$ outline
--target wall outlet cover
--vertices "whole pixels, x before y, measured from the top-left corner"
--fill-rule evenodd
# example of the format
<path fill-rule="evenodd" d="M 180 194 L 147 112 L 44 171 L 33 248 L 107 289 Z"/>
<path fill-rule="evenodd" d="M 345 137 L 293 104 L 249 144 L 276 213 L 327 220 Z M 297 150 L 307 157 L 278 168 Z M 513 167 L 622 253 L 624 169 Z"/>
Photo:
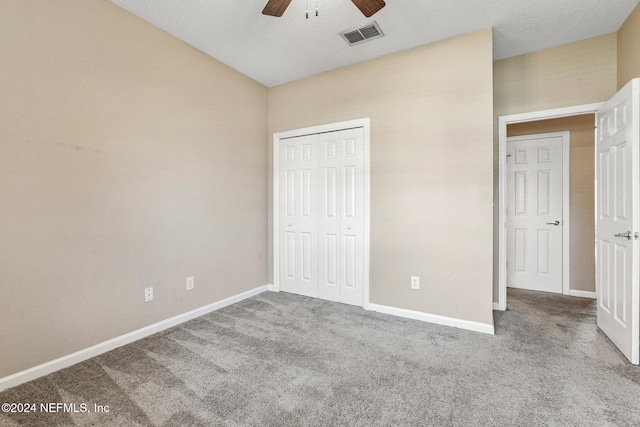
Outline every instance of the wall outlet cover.
<path fill-rule="evenodd" d="M 148 302 L 149 302 L 153 300 L 153 287 L 147 287 L 149 288 L 145 288 L 144 292 L 145 300 L 143 301 Z"/>

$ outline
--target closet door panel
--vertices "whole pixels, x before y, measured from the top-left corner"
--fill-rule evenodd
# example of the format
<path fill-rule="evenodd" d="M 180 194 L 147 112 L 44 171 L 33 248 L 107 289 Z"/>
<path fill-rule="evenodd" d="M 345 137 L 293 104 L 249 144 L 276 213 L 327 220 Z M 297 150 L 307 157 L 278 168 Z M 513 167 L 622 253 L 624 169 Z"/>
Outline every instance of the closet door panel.
<path fill-rule="evenodd" d="M 280 189 L 279 205 L 280 216 L 279 220 L 280 236 L 280 289 L 284 291 L 318 298 L 318 277 L 317 228 L 318 216 L 317 193 L 317 135 L 310 135 L 280 141 Z"/>
<path fill-rule="evenodd" d="M 340 131 L 341 143 L 338 152 L 340 163 L 339 189 L 340 199 L 340 229 L 341 247 L 339 263 L 341 267 L 339 281 L 341 285 L 340 302 L 359 306 L 363 306 L 364 256 L 364 141 L 362 128 Z"/>
<path fill-rule="evenodd" d="M 340 223 L 341 199 L 340 190 L 342 185 L 341 181 L 339 152 L 340 140 L 340 132 L 319 134 L 318 149 L 318 166 L 320 179 L 319 184 L 319 216 L 318 220 L 319 242 L 319 298 L 340 302 L 340 278 L 341 246 Z"/>

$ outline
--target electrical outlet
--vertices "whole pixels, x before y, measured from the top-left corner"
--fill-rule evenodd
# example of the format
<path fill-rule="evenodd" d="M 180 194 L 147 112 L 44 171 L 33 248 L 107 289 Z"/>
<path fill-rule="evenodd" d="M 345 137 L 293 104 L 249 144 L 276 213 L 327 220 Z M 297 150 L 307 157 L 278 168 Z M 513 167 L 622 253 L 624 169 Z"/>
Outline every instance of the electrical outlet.
<path fill-rule="evenodd" d="M 144 291 L 145 303 L 153 300 L 153 287 L 149 287 L 144 289 L 145 293 Z"/>
<path fill-rule="evenodd" d="M 419 276 L 411 276 L 411 289 L 420 289 L 420 285 Z"/>
<path fill-rule="evenodd" d="M 194 278 L 193 276 L 191 277 L 186 278 L 186 289 L 187 291 L 195 289 L 194 288 Z"/>

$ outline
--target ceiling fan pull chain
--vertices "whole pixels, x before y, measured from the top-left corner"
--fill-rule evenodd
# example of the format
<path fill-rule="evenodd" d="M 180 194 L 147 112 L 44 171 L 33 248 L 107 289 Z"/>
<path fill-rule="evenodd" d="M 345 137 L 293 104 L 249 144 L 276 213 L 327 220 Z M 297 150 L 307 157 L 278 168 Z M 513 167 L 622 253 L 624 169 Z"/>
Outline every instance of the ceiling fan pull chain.
<path fill-rule="evenodd" d="M 318 4 L 319 0 L 316 0 L 316 17 L 319 16 L 318 11 Z"/>
<path fill-rule="evenodd" d="M 308 0 L 306 2 L 306 19 L 310 18 L 309 17 L 308 8 Z"/>

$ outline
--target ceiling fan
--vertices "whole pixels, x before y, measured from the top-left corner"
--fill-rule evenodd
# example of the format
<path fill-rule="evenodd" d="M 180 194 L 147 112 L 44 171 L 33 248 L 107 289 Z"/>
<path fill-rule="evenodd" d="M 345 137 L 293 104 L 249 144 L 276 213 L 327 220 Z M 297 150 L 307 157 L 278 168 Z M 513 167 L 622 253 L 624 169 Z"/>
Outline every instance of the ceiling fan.
<path fill-rule="evenodd" d="M 370 17 L 376 13 L 386 5 L 385 0 L 351 0 L 366 17 Z M 268 0 L 266 5 L 261 14 L 277 17 L 281 17 L 291 2 L 293 0 Z"/>

